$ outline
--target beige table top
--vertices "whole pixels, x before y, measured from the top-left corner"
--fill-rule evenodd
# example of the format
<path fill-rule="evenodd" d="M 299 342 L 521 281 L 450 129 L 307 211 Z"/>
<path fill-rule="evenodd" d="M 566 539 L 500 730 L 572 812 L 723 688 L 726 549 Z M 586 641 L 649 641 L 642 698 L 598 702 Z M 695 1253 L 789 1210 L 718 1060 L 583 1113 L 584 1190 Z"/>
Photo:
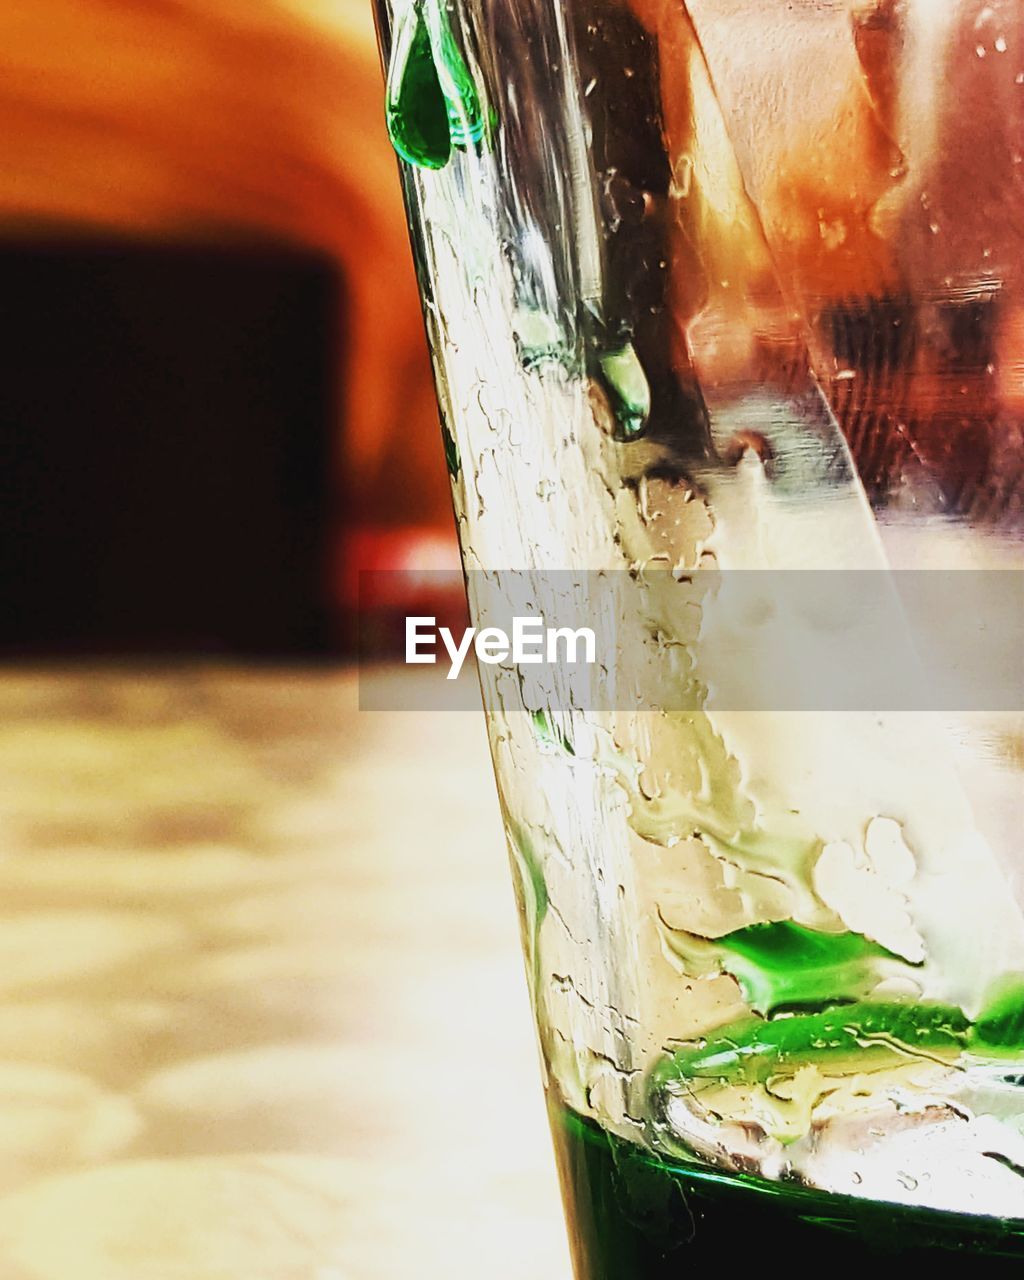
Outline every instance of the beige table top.
<path fill-rule="evenodd" d="M 512 900 L 481 718 L 467 713 L 369 713 L 356 711 L 355 677 L 345 673 L 192 668 L 173 672 L 5 672 L 0 692 L 0 1280 L 566 1280 L 570 1274 L 541 1100 Z"/>

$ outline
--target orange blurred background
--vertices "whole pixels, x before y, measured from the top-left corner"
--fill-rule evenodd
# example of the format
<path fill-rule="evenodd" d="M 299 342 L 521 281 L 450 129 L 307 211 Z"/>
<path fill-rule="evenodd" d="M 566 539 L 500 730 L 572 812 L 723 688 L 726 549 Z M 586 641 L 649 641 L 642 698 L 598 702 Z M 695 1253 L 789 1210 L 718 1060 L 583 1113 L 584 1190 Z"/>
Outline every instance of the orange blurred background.
<path fill-rule="evenodd" d="M 332 648 L 353 588 L 352 565 L 452 560 L 450 501 L 395 162 L 384 129 L 379 58 L 368 0 L 34 0 L 0 7 L 0 251 L 16 284 L 8 314 L 33 313 L 5 364 L 0 408 L 13 460 L 7 458 L 8 601 L 22 621 L 3 641 L 8 650 Z M 214 573 L 202 560 L 222 529 L 251 529 Z M 236 621 L 188 623 L 226 588 Z M 258 636 L 268 600 L 303 619 Z M 274 547 L 261 545 L 259 508 L 276 504 Z M 195 492 L 189 477 L 220 468 L 231 478 Z M 104 376 L 74 380 L 67 361 L 103 368 Z M 279 493 L 271 468 L 306 477 Z M 303 558 L 319 575 L 299 592 Z M 135 435 L 149 444 L 128 459 L 125 442 Z M 92 585 L 76 607 L 75 582 Z M 51 617 L 33 632 L 29 617 Z M 33 574 L 16 571 L 35 556 Z"/>

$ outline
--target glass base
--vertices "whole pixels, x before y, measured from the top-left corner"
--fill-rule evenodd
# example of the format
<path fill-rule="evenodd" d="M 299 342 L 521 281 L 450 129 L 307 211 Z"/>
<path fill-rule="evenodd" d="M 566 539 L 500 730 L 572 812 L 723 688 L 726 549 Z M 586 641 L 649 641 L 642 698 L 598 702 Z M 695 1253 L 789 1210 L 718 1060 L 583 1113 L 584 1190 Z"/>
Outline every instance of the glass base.
<path fill-rule="evenodd" d="M 769 1260 L 801 1265 L 842 1257 L 847 1265 L 888 1260 L 927 1262 L 961 1258 L 965 1264 L 985 1260 L 985 1277 L 1019 1275 L 1024 1255 L 1024 1221 L 957 1214 L 827 1194 L 791 1184 L 772 1182 L 665 1161 L 570 1111 L 556 1107 L 551 1116 L 577 1280 L 679 1280 L 681 1263 L 750 1268 L 759 1275 Z"/>

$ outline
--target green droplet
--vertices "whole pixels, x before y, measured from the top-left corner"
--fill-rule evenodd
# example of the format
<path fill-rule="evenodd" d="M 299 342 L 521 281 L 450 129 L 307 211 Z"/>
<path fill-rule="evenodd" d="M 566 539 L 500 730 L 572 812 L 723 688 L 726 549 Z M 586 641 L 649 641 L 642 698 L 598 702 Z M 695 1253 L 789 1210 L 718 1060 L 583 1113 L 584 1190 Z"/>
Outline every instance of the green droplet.
<path fill-rule="evenodd" d="M 603 383 L 622 438 L 628 439 L 639 435 L 646 426 L 651 410 L 651 391 L 646 375 L 632 343 L 626 343 L 622 348 L 601 354 L 598 358 Z"/>
<path fill-rule="evenodd" d="M 756 1011 L 766 1015 L 781 1006 L 806 1005 L 864 997 L 875 987 L 886 969 L 903 963 L 898 956 L 861 935 L 852 932 L 830 933 L 813 930 L 790 921 L 752 925 L 715 940 L 726 953 L 721 968 L 738 980 L 746 1002 Z"/>
<path fill-rule="evenodd" d="M 1017 1054 L 1024 1050 L 1024 975 L 1014 974 L 1001 980 L 990 995 L 988 1001 L 973 1026 L 970 1045 L 972 1051 L 984 1054 Z"/>
<path fill-rule="evenodd" d="M 419 5 L 412 5 L 396 23 L 386 86 L 386 121 L 391 142 L 398 154 L 412 164 L 429 169 L 439 169 L 448 163 L 451 150 L 448 110 L 434 63 L 429 32 Z"/>
<path fill-rule="evenodd" d="M 538 740 L 546 746 L 555 748 L 562 751 L 571 756 L 576 755 L 572 744 L 561 728 L 555 725 L 546 711 L 542 709 L 532 712 L 532 721 Z"/>
<path fill-rule="evenodd" d="M 652 1091 L 682 1080 L 709 1079 L 732 1083 L 762 1084 L 776 1076 L 793 1075 L 802 1065 L 818 1064 L 835 1073 L 873 1069 L 915 1054 L 929 1058 L 956 1059 L 966 1046 L 969 1022 L 961 1010 L 950 1006 L 895 1002 L 861 1002 L 806 1015 L 786 1016 L 770 1020 L 748 1018 L 720 1029 L 701 1044 L 686 1047 L 661 1061 L 651 1075 Z"/>
<path fill-rule="evenodd" d="M 441 426 L 445 460 L 449 476 L 454 480 L 458 479 L 461 469 L 461 459 L 457 443 L 446 423 L 442 421 Z"/>
<path fill-rule="evenodd" d="M 524 369 L 528 371 L 550 361 L 556 361 L 563 357 L 566 347 L 566 340 L 562 329 L 550 315 L 538 308 L 522 306 L 513 315 L 513 328 L 520 361 Z"/>
<path fill-rule="evenodd" d="M 524 887 L 528 887 L 529 907 L 528 914 L 537 929 L 545 918 L 549 901 L 547 888 L 541 864 L 525 831 L 517 826 L 511 831 L 512 853 L 521 873 Z"/>
<path fill-rule="evenodd" d="M 446 107 L 451 145 L 460 149 L 468 148 L 483 140 L 496 119 L 483 110 L 481 99 L 461 51 L 455 39 L 444 9 L 444 0 L 423 0 L 438 82 Z"/>
<path fill-rule="evenodd" d="M 389 135 L 398 154 L 411 163 L 427 169 L 440 169 L 448 163 L 453 146 L 462 150 L 486 140 L 497 121 L 493 113 L 486 111 L 450 25 L 441 0 L 417 0 L 397 19 L 387 79 L 386 112 Z"/>

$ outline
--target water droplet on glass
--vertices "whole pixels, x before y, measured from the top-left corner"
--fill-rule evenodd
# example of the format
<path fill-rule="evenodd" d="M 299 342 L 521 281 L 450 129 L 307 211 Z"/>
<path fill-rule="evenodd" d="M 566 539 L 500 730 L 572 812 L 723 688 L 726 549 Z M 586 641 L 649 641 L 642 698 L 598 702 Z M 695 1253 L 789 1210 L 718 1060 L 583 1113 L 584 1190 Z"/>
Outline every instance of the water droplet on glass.
<path fill-rule="evenodd" d="M 448 162 L 451 146 L 446 105 L 434 64 L 427 27 L 419 7 L 414 5 L 408 8 L 396 24 L 386 84 L 386 117 L 389 136 L 396 151 L 402 158 L 419 167 L 439 169 Z"/>
<path fill-rule="evenodd" d="M 546 361 L 559 359 L 564 352 L 565 337 L 561 327 L 545 310 L 532 307 L 520 307 L 513 316 L 513 329 L 521 363 L 524 369 L 529 370 Z"/>
<path fill-rule="evenodd" d="M 481 99 L 441 5 L 435 0 L 424 0 L 410 5 L 396 22 L 386 87 L 386 117 L 391 142 L 400 156 L 421 168 L 440 169 L 448 162 L 452 148 L 465 149 L 484 140 L 497 121 L 493 113 L 484 110 Z"/>
<path fill-rule="evenodd" d="M 458 479 L 461 469 L 461 461 L 458 446 L 446 423 L 442 421 L 441 428 L 446 466 L 450 477 L 454 480 Z"/>
<path fill-rule="evenodd" d="M 611 408 L 623 438 L 631 439 L 640 434 L 647 424 L 651 409 L 651 395 L 649 383 L 632 343 L 627 343 L 619 349 L 601 354 L 598 361 L 604 388 L 609 398 Z"/>
<path fill-rule="evenodd" d="M 438 79 L 446 105 L 452 146 L 461 149 L 466 149 L 482 141 L 495 123 L 495 118 L 484 110 L 479 93 L 440 3 L 435 0 L 425 0 L 425 10 Z"/>

